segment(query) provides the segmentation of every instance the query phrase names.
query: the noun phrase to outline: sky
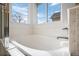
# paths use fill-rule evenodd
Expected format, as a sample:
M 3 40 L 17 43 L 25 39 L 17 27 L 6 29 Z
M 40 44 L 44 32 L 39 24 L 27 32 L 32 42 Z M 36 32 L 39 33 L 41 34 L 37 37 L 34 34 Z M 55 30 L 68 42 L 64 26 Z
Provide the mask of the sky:
M 19 15 L 23 17 L 21 18 L 24 19 L 20 22 L 24 22 L 27 23 L 28 21 L 28 3 L 16 3 L 12 4 L 12 14 L 14 17 L 12 18 L 16 18 L 15 15 Z M 37 11 L 38 9 L 37 15 L 38 19 L 38 23 L 41 23 L 46 22 L 46 17 L 45 13 L 46 15 L 45 8 L 45 3 L 38 5 Z M 51 19 L 50 20 L 51 15 L 52 15 L 57 12 L 60 12 L 61 8 L 59 3 L 48 3 L 48 18 L 49 22 Z M 16 21 L 16 20 L 15 19 L 15 21 Z
M 61 10 L 61 5 L 58 3 L 49 3 L 48 6 L 48 17 L 49 23 L 51 20 L 50 18 L 54 13 L 62 11 Z M 40 4 L 38 7 L 38 16 L 39 14 L 38 19 L 38 23 L 41 23 L 46 22 L 46 17 L 45 13 L 46 15 L 45 8 L 45 4 Z M 40 17 L 39 18 L 39 16 L 40 16 Z

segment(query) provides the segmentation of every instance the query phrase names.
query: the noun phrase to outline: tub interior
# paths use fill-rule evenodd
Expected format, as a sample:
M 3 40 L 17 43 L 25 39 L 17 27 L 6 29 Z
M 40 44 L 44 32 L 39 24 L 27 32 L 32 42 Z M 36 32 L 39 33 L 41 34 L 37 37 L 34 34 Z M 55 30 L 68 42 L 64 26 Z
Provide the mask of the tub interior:
M 61 28 L 60 21 L 57 22 L 52 23 L 54 24 L 48 24 L 34 25 L 36 26 L 22 24 L 10 23 L 10 34 L 9 32 L 10 36 L 10 39 L 13 40 L 14 40 L 19 43 L 23 45 L 34 49 L 43 50 L 53 50 L 63 47 L 61 43 L 62 42 L 64 41 L 58 40 L 57 39 L 57 38 L 60 34 L 65 35 L 67 35 L 66 31 L 63 31 L 62 33 Z M 66 42 L 68 42 L 67 40 Z M 62 34 L 63 33 L 65 34 Z

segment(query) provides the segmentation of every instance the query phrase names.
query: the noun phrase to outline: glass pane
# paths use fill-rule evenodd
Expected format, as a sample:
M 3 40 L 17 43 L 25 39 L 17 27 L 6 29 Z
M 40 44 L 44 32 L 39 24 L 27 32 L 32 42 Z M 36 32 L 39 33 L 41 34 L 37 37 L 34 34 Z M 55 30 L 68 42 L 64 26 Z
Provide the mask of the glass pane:
M 38 24 L 41 24 L 46 22 L 46 17 L 45 13 L 46 15 L 45 10 L 45 5 L 47 4 L 38 4 L 38 10 L 37 14 L 38 20 Z
M 21 23 L 29 24 L 28 15 L 28 4 L 26 3 L 13 3 L 12 6 L 12 22 Z
M 60 16 L 61 8 L 61 4 L 59 3 L 48 3 L 48 22 L 51 23 L 53 22 L 51 21 L 60 20 Z

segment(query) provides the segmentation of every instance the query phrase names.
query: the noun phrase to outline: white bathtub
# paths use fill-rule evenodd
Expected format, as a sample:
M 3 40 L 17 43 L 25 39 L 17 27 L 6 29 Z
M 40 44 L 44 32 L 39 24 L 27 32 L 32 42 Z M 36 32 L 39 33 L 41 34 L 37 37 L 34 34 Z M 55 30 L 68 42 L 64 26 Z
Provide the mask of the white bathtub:
M 19 43 L 25 46 L 35 49 L 42 50 L 47 50 L 45 51 L 50 50 L 54 50 L 60 48 L 61 48 L 60 43 L 60 41 L 55 38 L 57 37 L 51 37 L 40 35 L 36 35 L 32 34 L 34 35 L 25 36 L 17 37 L 14 39 L 12 39 Z
M 23 45 L 23 49 L 31 55 L 34 56 L 52 56 L 50 55 L 55 56 L 69 56 L 69 51 L 68 46 L 63 46 L 59 43 L 61 43 L 60 40 L 57 40 L 56 37 L 52 37 L 44 36 L 40 35 L 42 36 L 38 35 L 29 35 L 29 37 L 28 35 L 26 39 L 23 39 L 23 36 L 22 38 L 18 38 L 18 41 L 16 38 L 16 41 L 13 43 L 15 44 L 22 47 Z M 19 45 L 16 43 L 15 42 L 17 42 L 21 44 L 22 45 Z

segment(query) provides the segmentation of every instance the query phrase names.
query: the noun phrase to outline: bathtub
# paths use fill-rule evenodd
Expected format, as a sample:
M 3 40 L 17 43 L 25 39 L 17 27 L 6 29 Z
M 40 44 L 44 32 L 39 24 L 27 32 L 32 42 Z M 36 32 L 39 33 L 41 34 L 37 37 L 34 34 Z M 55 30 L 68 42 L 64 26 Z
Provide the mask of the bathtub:
M 19 36 L 13 39 L 12 38 L 10 39 L 14 40 L 19 43 L 23 45 L 34 49 L 43 50 L 54 50 L 60 48 L 61 48 L 60 43 L 60 41 L 55 38 L 57 37 L 50 37 L 42 35 L 36 35 L 32 34 L 34 35 L 23 36 L 19 37 Z
M 51 37 L 40 35 L 42 36 L 38 35 L 30 35 L 25 38 L 27 39 L 23 39 L 23 37 L 21 38 L 18 37 L 15 41 L 13 39 L 12 43 L 18 47 L 19 47 L 27 53 L 25 54 L 28 54 L 32 56 L 69 56 L 70 55 L 69 52 L 68 46 L 68 42 L 67 40 L 65 44 L 66 44 L 64 47 L 62 43 L 61 45 L 61 41 L 56 39 L 56 37 Z M 17 39 L 18 39 L 18 40 L 17 41 Z M 62 42 L 63 42 L 63 41 L 62 40 Z

